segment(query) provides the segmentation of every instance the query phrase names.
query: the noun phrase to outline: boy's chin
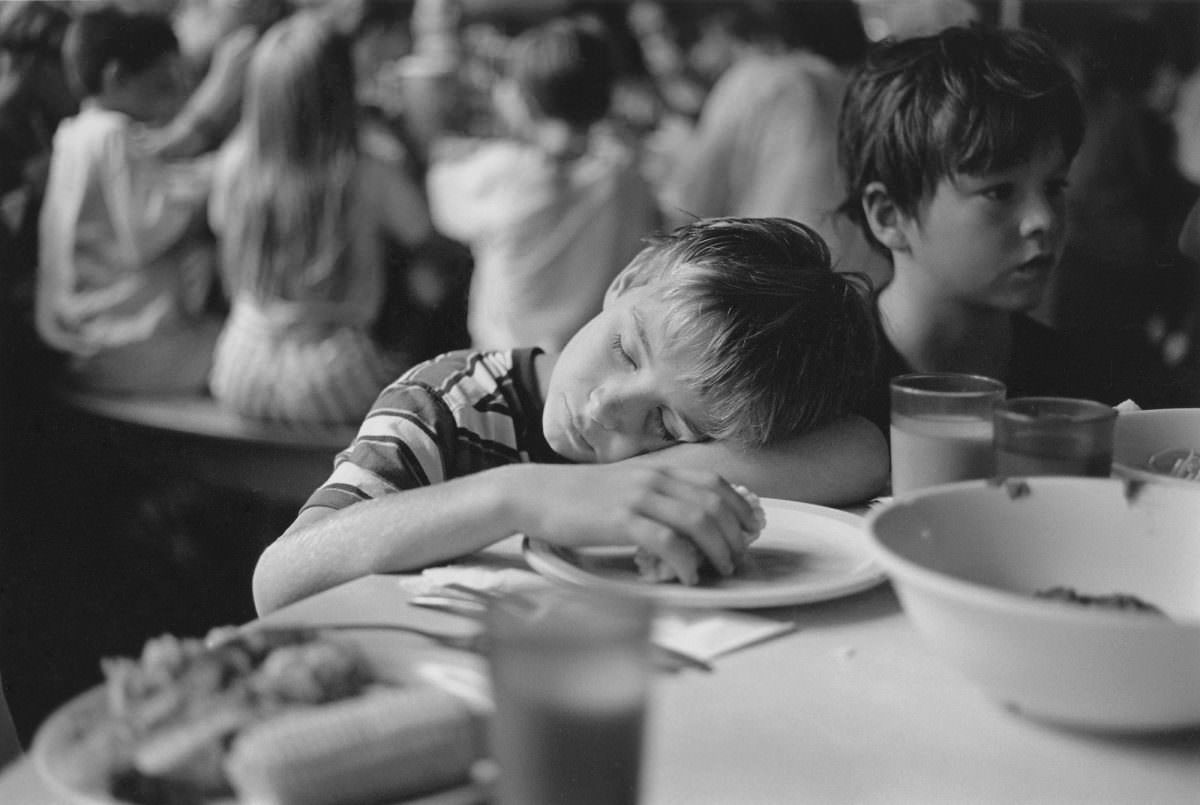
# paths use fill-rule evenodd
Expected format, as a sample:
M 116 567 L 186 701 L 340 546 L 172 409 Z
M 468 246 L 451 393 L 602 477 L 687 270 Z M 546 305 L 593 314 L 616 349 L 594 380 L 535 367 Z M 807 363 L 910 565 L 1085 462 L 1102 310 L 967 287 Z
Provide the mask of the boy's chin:
M 547 444 L 557 454 L 563 458 L 575 463 L 588 463 L 596 461 L 593 456 L 583 454 L 579 447 L 573 444 L 563 431 L 548 427 L 544 431 Z

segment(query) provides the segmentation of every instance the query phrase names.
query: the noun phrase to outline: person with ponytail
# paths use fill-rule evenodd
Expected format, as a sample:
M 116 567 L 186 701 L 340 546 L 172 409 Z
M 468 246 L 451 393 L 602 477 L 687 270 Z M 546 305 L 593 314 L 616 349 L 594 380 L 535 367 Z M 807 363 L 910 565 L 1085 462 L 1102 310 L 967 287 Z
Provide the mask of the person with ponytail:
M 208 218 L 220 242 L 221 276 L 230 300 L 230 315 L 218 342 L 209 384 L 214 397 L 244 416 L 300 423 L 354 423 L 362 418 L 381 389 L 412 361 L 386 350 L 371 334 L 384 296 L 386 244 L 390 241 L 412 249 L 423 243 L 432 231 L 422 191 L 399 166 L 360 149 L 351 41 L 325 17 L 311 12 L 297 12 L 266 31 L 250 62 L 241 124 L 219 154 Z

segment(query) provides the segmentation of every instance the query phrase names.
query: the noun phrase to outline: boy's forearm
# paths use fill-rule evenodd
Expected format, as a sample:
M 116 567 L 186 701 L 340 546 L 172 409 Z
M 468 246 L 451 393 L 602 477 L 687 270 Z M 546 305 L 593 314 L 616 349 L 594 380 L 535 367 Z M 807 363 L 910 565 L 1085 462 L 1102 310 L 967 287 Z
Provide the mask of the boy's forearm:
M 862 417 L 852 416 L 804 435 L 769 447 L 747 449 L 720 442 L 678 445 L 630 459 L 658 466 L 678 466 L 712 470 L 721 474 L 727 481 L 744 485 L 761 496 L 834 506 L 855 504 L 880 493 L 886 485 L 889 471 L 889 455 L 887 441 L 876 427 Z
M 356 504 L 341 510 L 307 509 L 260 557 L 253 576 L 253 593 L 257 610 L 261 614 L 355 578 L 369 574 L 414 569 L 475 552 L 518 531 L 513 504 L 515 481 L 507 466 L 428 487 L 413 489 Z

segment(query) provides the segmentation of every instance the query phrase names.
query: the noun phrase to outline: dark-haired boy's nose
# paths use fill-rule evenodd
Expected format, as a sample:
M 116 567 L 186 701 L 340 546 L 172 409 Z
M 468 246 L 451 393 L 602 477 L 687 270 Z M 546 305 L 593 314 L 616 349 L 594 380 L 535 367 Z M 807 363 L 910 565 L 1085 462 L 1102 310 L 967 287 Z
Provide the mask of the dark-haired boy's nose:
M 1038 194 L 1032 196 L 1026 204 L 1022 212 L 1021 223 L 1021 235 L 1026 238 L 1045 237 L 1057 233 L 1061 228 L 1065 210 L 1061 201 Z

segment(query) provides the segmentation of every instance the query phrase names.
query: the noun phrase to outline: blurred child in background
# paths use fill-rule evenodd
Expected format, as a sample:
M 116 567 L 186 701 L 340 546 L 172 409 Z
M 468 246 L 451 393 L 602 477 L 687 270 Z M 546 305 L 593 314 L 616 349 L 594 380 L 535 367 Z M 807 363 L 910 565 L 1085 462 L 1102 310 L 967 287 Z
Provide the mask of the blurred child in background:
M 164 123 L 178 111 L 183 95 L 178 42 L 166 16 L 84 6 L 66 34 L 64 52 L 69 74 L 84 98 L 79 114 L 62 122 L 55 136 L 46 196 L 40 215 L 40 258 L 37 283 L 36 324 L 43 341 L 68 356 L 68 371 L 73 380 L 87 388 L 117 392 L 187 392 L 204 390 L 219 322 L 204 313 L 214 271 L 214 247 L 204 225 L 204 208 L 210 181 L 210 166 L 204 163 L 165 164 L 150 152 L 145 141 L 146 128 Z
M 296 422 L 335 423 L 359 421 L 383 386 L 405 365 L 405 357 L 388 353 L 372 338 L 371 327 L 379 313 L 384 283 L 384 244 L 389 237 L 409 247 L 421 244 L 431 232 L 428 212 L 418 186 L 395 165 L 361 151 L 351 41 L 326 16 L 300 11 L 267 31 L 250 62 L 241 126 L 219 153 L 209 217 L 220 243 L 221 273 L 230 299 L 231 313 L 218 345 L 211 381 L 212 395 L 243 415 Z
M 468 325 L 474 347 L 485 349 L 537 346 L 556 351 L 600 309 L 607 284 L 640 248 L 642 238 L 655 230 L 660 222 L 651 189 L 640 172 L 639 149 L 615 136 L 605 125 L 616 75 L 613 47 L 603 28 L 589 19 L 563 16 L 524 32 L 514 40 L 505 70 L 494 90 L 496 112 L 511 133 L 511 137 L 476 140 L 445 139 L 437 145 L 426 179 L 433 221 L 440 232 L 469 245 L 475 262 L 468 304 Z
M 241 108 L 247 68 L 258 39 L 264 31 L 290 11 L 288 0 L 187 0 L 176 13 L 175 26 L 178 34 L 187 45 L 193 61 L 192 70 L 200 76 L 182 109 L 170 122 L 156 133 L 153 144 L 159 156 L 169 159 L 182 159 L 196 156 L 218 148 L 236 125 Z
M 49 3 L 31 1 L 0 4 L 0 243 L 4 243 L 6 269 L 2 272 L 6 301 L 17 282 L 31 286 L 33 269 L 37 261 L 37 220 L 45 188 L 54 131 L 61 120 L 77 111 L 78 104 L 67 83 L 61 56 L 61 43 L 72 16 L 64 9 Z
M 836 162 L 838 115 L 851 70 L 860 61 L 868 45 L 857 5 L 851 0 L 807 0 L 800 2 L 776 1 L 729 5 L 711 15 L 691 53 L 693 59 L 712 64 L 716 80 L 692 133 L 673 148 L 667 164 L 673 164 L 661 183 L 661 202 L 668 219 L 679 223 L 695 216 L 783 216 L 804 222 L 818 229 L 830 247 L 837 269 L 869 274 L 878 287 L 891 277 L 886 259 L 872 249 L 859 229 L 837 211 L 846 191 Z

